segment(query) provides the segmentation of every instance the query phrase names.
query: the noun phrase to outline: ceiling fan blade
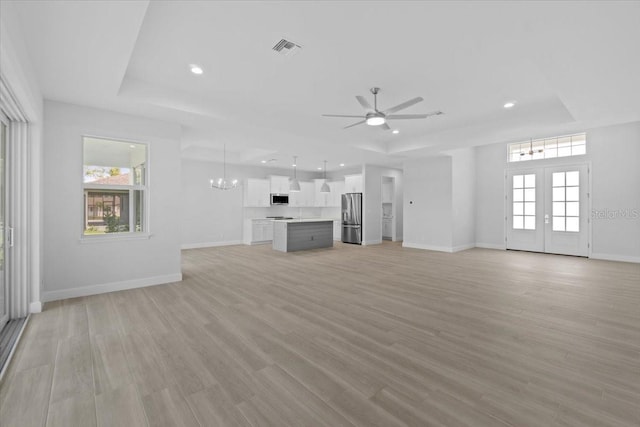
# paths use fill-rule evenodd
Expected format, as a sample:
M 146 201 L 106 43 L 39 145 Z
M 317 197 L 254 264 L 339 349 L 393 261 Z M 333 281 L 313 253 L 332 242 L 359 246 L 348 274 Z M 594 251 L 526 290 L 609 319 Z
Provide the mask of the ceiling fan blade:
M 440 111 L 436 111 L 434 112 L 423 114 L 409 114 L 391 115 L 387 115 L 386 118 L 389 119 L 423 119 L 432 116 L 444 114 L 444 113 Z
M 382 112 L 386 115 L 388 115 L 406 108 L 423 101 L 423 97 L 417 97 L 410 100 L 396 106 L 388 109 Z
M 324 117 L 338 117 L 355 118 L 361 118 L 364 116 L 360 115 L 338 115 L 326 114 L 321 115 Z
M 342 129 L 347 129 L 366 122 L 366 120 L 362 120 L 360 121 L 345 127 Z
M 360 96 L 356 96 L 356 98 L 360 104 L 365 110 L 369 111 L 373 111 L 374 109 L 368 102 L 364 97 Z
M 387 123 L 386 122 L 381 125 L 379 126 L 378 127 L 384 130 L 391 130 L 391 129 Z

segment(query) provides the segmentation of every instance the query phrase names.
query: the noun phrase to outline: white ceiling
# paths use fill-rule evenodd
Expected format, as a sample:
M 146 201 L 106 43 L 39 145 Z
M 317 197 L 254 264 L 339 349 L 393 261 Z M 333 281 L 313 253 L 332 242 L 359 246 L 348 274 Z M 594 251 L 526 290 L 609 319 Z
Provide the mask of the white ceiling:
M 32 61 L 36 68 L 45 98 L 125 112 L 181 123 L 184 127 L 183 157 L 221 159 L 223 143 L 227 144 L 227 158 L 234 163 L 259 164 L 261 159 L 279 159 L 269 166 L 288 167 L 294 154 L 301 169 L 315 170 L 326 158 L 329 170 L 365 162 L 398 167 L 404 158 L 428 155 L 460 147 L 519 140 L 582 130 L 597 126 L 640 120 L 640 2 L 408 2 L 398 1 L 286 2 L 128 1 L 124 2 L 24 1 L 15 4 Z M 369 87 L 380 86 L 379 105 L 384 109 L 420 95 L 426 100 L 402 112 L 419 114 L 441 109 L 445 115 L 419 120 L 390 122 L 401 132 L 397 135 L 364 125 L 345 130 L 341 129 L 358 119 L 324 118 L 321 114 L 362 114 L 354 95 L 370 97 Z M 283 37 L 303 46 L 295 57 L 280 56 L 270 48 Z M 201 64 L 205 71 L 200 77 L 188 71 L 191 63 Z M 501 106 L 508 100 L 517 100 L 516 107 L 507 111 Z

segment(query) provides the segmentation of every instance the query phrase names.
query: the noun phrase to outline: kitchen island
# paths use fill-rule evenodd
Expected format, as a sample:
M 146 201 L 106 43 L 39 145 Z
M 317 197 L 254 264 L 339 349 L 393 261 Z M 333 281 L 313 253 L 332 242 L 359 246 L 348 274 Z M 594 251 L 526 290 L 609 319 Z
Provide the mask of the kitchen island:
M 291 219 L 273 220 L 273 249 L 284 252 L 290 252 L 311 249 L 333 247 L 333 225 L 334 219 L 324 218 L 310 219 Z

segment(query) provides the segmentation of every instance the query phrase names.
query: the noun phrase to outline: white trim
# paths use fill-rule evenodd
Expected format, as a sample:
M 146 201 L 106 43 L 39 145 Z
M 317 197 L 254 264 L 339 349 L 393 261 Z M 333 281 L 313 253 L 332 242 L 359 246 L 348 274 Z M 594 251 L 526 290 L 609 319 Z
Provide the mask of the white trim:
M 178 273 L 168 275 L 158 276 L 115 282 L 58 290 L 54 291 L 44 292 L 42 299 L 45 302 L 92 295 L 124 290 L 139 288 L 169 283 L 182 281 L 182 273 Z
M 403 247 L 410 248 L 427 250 L 443 252 L 451 253 L 453 252 L 453 248 L 451 247 L 439 246 L 417 243 L 415 243 L 404 241 L 402 245 Z
M 37 313 L 41 313 L 42 311 L 42 302 L 40 301 L 34 301 L 30 303 L 29 310 L 30 314 Z
M 622 255 L 612 254 L 596 253 L 592 253 L 590 256 L 591 259 L 595 259 L 613 261 L 623 262 L 640 263 L 640 257 L 634 256 Z
M 382 239 L 373 239 L 375 240 L 363 241 L 361 242 L 362 246 L 368 246 L 373 245 L 382 244 Z
M 30 319 L 31 315 L 28 315 L 22 325 L 15 342 L 0 373 L 0 384 L 2 384 L 3 377 L 7 371 L 13 356 L 18 346 L 24 331 Z
M 79 240 L 80 244 L 95 243 L 100 243 L 117 241 L 128 240 L 149 240 L 153 235 L 149 233 L 143 232 L 120 232 L 116 233 L 99 234 L 89 235 L 83 235 Z
M 506 245 L 502 244 L 484 243 L 482 243 L 476 242 L 475 247 L 482 248 L 491 249 L 502 250 L 506 250 Z
M 476 247 L 475 243 L 471 243 L 473 244 L 468 244 L 455 246 L 451 248 L 451 252 L 457 252 L 474 248 L 475 247 Z
M 182 244 L 181 247 L 182 250 L 189 249 L 193 249 L 213 247 L 226 246 L 236 245 L 240 245 L 244 244 L 242 240 L 234 240 L 232 241 L 228 241 L 208 242 L 196 243 Z

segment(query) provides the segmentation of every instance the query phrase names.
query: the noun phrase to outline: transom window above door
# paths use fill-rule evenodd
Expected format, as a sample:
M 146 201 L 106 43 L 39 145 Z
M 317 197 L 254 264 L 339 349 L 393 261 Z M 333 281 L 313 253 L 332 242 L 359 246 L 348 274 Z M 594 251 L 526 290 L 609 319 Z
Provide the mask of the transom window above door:
M 586 133 L 579 134 L 539 139 L 533 139 L 529 141 L 513 143 L 508 145 L 508 162 L 516 162 L 532 160 L 582 155 L 586 154 Z

